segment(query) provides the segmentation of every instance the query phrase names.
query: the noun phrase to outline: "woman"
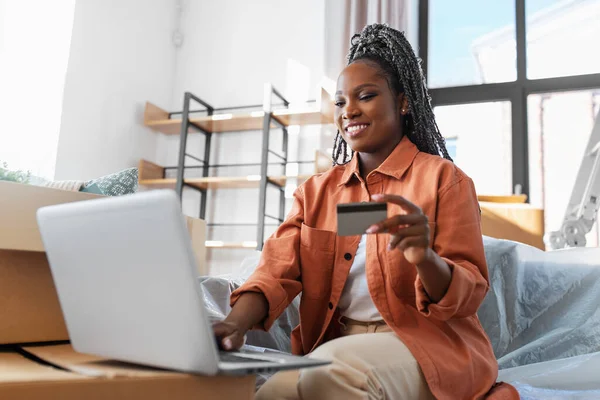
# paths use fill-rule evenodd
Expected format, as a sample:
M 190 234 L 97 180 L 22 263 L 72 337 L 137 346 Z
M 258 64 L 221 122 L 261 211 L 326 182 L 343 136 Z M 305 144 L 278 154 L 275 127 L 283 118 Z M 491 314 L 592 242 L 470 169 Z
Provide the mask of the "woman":
M 246 331 L 254 327 L 266 330 L 301 291 L 300 324 L 292 333 L 292 353 L 333 361 L 329 366 L 275 374 L 257 393 L 257 399 L 518 399 L 518 393 L 508 384 L 496 385 L 497 365 L 490 343 L 475 314 L 488 289 L 488 277 L 480 227 L 480 215 L 473 182 L 451 161 L 435 121 L 419 62 L 403 34 L 384 25 L 374 23 L 353 37 L 347 66 L 340 75 L 337 83 L 335 120 L 338 128 L 333 156 L 335 166 L 325 173 L 312 177 L 296 190 L 294 204 L 288 218 L 266 242 L 259 265 L 247 282 L 232 295 L 233 310 L 224 321 L 213 328 L 224 349 L 240 348 Z M 340 237 L 336 235 L 336 204 L 367 201 L 387 202 L 389 218 L 371 227 L 361 236 Z

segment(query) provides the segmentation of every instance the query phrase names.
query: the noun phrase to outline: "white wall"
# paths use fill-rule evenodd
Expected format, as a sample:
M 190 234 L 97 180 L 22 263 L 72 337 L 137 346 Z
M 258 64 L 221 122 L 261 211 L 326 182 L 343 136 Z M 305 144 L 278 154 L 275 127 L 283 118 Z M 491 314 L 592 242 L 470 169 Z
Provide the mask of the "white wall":
M 63 108 L 57 157 L 55 179 L 89 179 L 111 173 L 127 167 L 136 166 L 140 158 L 154 159 L 156 152 L 156 134 L 141 125 L 144 103 L 148 101 L 160 104 L 170 101 L 171 97 L 175 59 L 175 49 L 171 42 L 175 11 L 175 0 L 114 0 L 90 1 L 80 0 L 76 4 L 70 53 L 64 91 Z
M 165 108 L 181 109 L 183 93 L 188 90 L 215 107 L 237 106 L 263 103 L 263 83 L 270 82 L 292 102 L 315 98 L 317 86 L 323 75 L 324 37 L 324 2 L 320 0 L 266 0 L 249 2 L 240 0 L 192 1 L 183 1 L 180 29 L 184 37 L 182 47 L 177 51 L 176 70 L 171 104 L 158 103 Z M 256 222 L 258 211 L 258 189 L 212 191 L 209 197 L 207 222 Z M 261 136 L 259 132 L 213 134 L 212 163 L 260 162 Z M 318 125 L 290 129 L 290 159 L 314 159 L 314 148 L 321 144 L 321 129 Z M 226 273 L 238 265 L 252 250 L 229 250 L 221 249 L 208 251 L 209 265 L 212 274 Z M 208 229 L 209 238 L 227 241 L 255 240 L 256 227 Z M 178 139 L 161 136 L 158 140 L 157 159 L 161 165 L 175 165 L 177 159 Z M 190 191 L 184 196 L 184 213 L 198 216 L 198 194 Z M 229 168 L 210 172 L 222 175 L 242 175 L 259 173 L 259 168 Z M 202 137 L 196 134 L 189 142 L 189 152 L 203 157 Z M 277 192 L 270 192 L 268 209 L 271 214 L 277 213 Z M 272 148 L 277 150 L 281 135 L 276 131 L 272 131 Z M 303 170 L 310 173 L 312 165 Z
M 183 4 L 182 24 L 181 29 L 184 36 L 184 43 L 177 56 L 176 78 L 174 84 L 174 107 L 181 107 L 180 95 L 185 91 L 191 91 L 199 94 L 217 107 L 261 103 L 263 84 L 268 81 L 287 94 L 299 76 L 291 76 L 288 62 L 295 61 L 307 68 L 312 77 L 295 97 L 302 99 L 302 95 L 308 96 L 310 89 L 320 81 L 323 66 L 324 4 L 321 0 L 270 0 L 252 1 L 228 0 L 212 1 L 208 0 L 196 1 L 187 0 Z
M 135 165 L 143 158 L 165 165 L 176 165 L 179 138 L 153 133 L 141 125 L 144 102 L 149 101 L 169 110 L 181 110 L 183 92 L 189 90 L 216 107 L 263 103 L 263 83 L 270 82 L 293 103 L 316 98 L 317 87 L 323 75 L 324 19 L 324 4 L 321 0 L 297 1 L 264 0 L 259 2 L 191 0 L 161 0 L 150 3 L 140 0 L 78 1 L 76 5 L 70 55 L 67 72 L 55 179 L 89 179 Z M 257 222 L 258 189 L 213 191 L 209 197 L 207 222 Z M 213 135 L 212 163 L 260 162 L 260 131 Z M 315 147 L 330 147 L 331 137 L 322 142 L 323 134 L 319 126 L 290 128 L 290 159 L 313 160 Z M 213 274 L 227 272 L 240 263 L 249 250 L 215 250 L 208 253 Z M 255 240 L 256 227 L 214 229 L 209 231 L 210 238 L 231 241 Z M 198 216 L 198 194 L 189 190 L 184 199 L 184 213 Z M 258 174 L 259 168 L 234 168 L 211 172 L 221 175 Z M 202 156 L 201 135 L 189 140 L 189 152 Z M 176 50 L 171 40 L 173 30 L 178 28 L 183 33 L 183 45 Z M 277 214 L 277 192 L 270 191 L 268 212 Z M 277 149 L 282 135 L 274 130 L 272 137 L 272 148 Z M 313 170 L 310 164 L 299 171 L 309 173 Z M 175 8 L 181 4 L 181 15 Z

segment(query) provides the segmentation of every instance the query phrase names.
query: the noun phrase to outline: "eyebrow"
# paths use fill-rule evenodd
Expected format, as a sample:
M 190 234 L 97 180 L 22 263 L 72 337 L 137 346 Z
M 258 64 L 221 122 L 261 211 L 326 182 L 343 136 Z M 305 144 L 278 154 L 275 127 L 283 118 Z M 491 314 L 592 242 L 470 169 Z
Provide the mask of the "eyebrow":
M 378 87 L 378 85 L 371 83 L 366 83 L 358 86 L 352 91 L 357 92 L 367 87 Z M 342 92 L 341 90 L 337 90 L 335 94 L 337 95 L 342 94 Z

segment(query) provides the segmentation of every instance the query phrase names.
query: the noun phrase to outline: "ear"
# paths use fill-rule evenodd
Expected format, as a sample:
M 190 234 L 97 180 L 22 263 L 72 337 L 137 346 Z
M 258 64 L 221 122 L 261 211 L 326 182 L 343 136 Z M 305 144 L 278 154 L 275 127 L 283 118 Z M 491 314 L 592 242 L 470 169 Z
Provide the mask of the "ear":
M 398 101 L 399 113 L 403 116 L 407 115 L 409 112 L 409 107 L 408 100 L 404 93 L 401 93 L 398 97 Z

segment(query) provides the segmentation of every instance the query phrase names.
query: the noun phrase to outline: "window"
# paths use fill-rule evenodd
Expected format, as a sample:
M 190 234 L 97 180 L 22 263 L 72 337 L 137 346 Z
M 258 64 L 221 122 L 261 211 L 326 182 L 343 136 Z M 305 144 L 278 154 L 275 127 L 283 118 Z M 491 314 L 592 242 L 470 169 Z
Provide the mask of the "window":
M 452 137 L 453 151 L 452 157 L 457 166 L 473 179 L 478 194 L 510 194 L 512 181 L 510 106 L 510 102 L 491 102 L 489 103 L 482 103 L 442 106 L 436 107 L 434 111 L 440 132 L 445 136 Z
M 0 167 L 5 161 L 10 169 L 31 171 L 32 175 L 52 179 L 54 174 L 62 108 L 62 98 L 69 53 L 75 6 L 75 0 L 52 2 L 44 0 L 36 0 L 25 2 L 18 0 L 0 0 L 0 116 L 2 120 L 2 127 L 0 131 Z
M 473 178 L 478 193 L 487 195 L 526 194 L 530 203 L 545 209 L 546 232 L 558 229 L 562 221 L 600 102 L 600 52 L 596 51 L 600 30 L 600 0 L 515 0 L 511 1 L 473 0 L 421 0 L 419 7 L 419 53 L 426 76 L 438 125 L 453 152 L 456 164 Z M 589 245 L 599 245 L 599 229 L 598 224 L 587 238 Z
M 455 137 L 445 137 L 447 150 L 450 156 L 453 160 L 456 160 L 456 156 L 457 152 L 456 150 L 457 142 L 457 138 Z
M 545 231 L 550 232 L 560 229 L 585 150 L 588 143 L 600 102 L 600 89 L 571 92 L 559 92 L 538 94 L 529 96 L 528 103 L 530 194 L 531 203 L 545 209 Z M 599 237 L 600 231 L 598 222 L 586 237 L 588 244 L 592 246 L 600 245 Z
M 514 12 L 514 2 L 491 0 L 461 0 L 457 1 L 439 0 L 430 0 L 429 23 L 429 86 L 434 87 L 441 87 L 512 81 L 516 80 Z
M 580 0 L 576 1 L 554 0 L 528 0 L 526 4 L 527 42 L 527 78 L 534 79 L 597 73 L 600 65 L 600 52 L 596 51 L 600 34 L 600 0 Z

